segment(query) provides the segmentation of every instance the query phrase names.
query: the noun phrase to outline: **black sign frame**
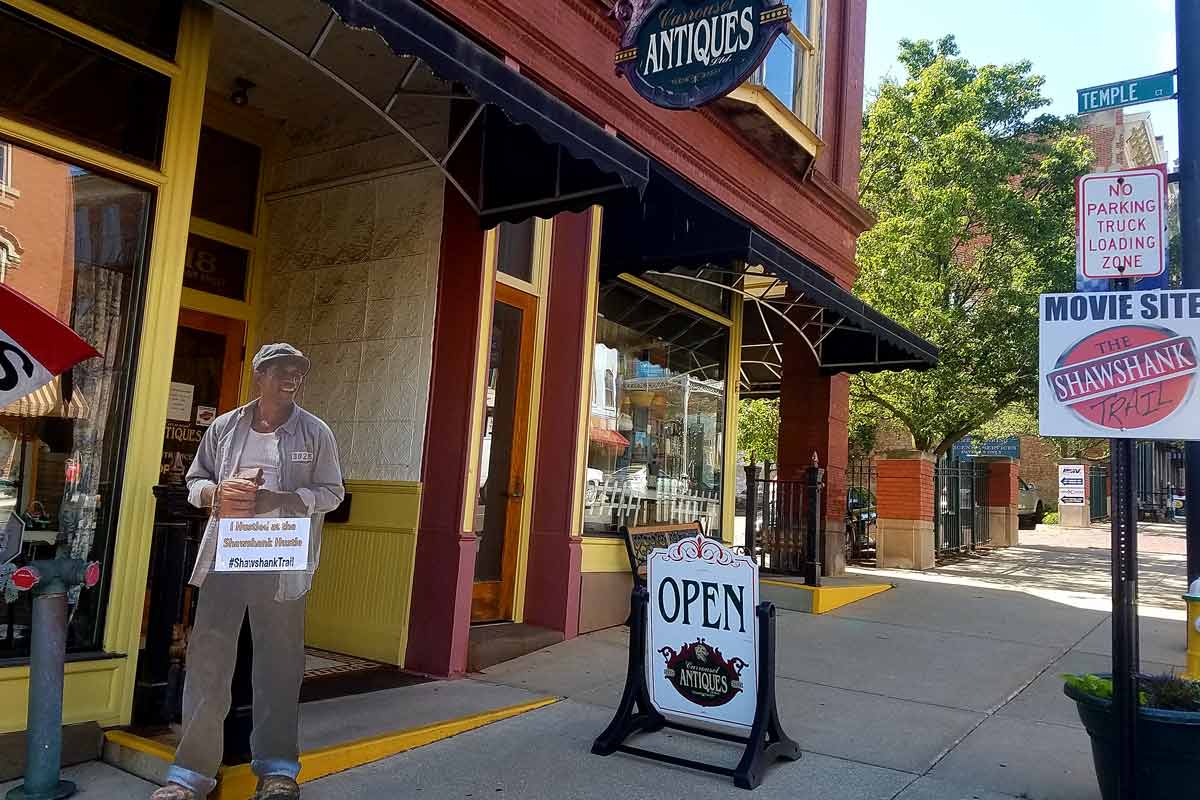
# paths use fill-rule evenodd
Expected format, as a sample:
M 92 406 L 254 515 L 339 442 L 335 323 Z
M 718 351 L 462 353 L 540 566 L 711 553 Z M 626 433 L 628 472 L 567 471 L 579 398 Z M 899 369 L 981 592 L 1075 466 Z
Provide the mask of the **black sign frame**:
M 652 703 L 646 681 L 646 634 L 648 622 L 649 590 L 637 584 L 631 596 L 630 637 L 628 672 L 624 691 L 616 713 L 607 728 L 594 741 L 591 753 L 604 756 L 619 752 L 674 765 L 731 777 L 738 788 L 753 789 L 761 784 L 768 766 L 778 760 L 797 761 L 802 755 L 799 745 L 783 731 L 777 706 L 775 676 L 776 654 L 776 608 L 771 602 L 761 602 L 756 609 L 756 623 L 759 627 L 758 688 L 754 718 L 749 735 L 745 737 L 674 722 L 663 716 Z M 745 748 L 737 766 L 732 768 L 657 752 L 625 744 L 625 740 L 634 733 L 656 733 L 665 728 L 739 744 Z
M 765 59 L 778 36 L 787 32 L 791 19 L 791 10 L 786 0 L 618 0 L 613 13 L 626 24 L 615 59 L 617 74 L 625 77 L 636 91 L 654 105 L 673 110 L 683 110 L 697 108 L 725 96 L 746 81 Z M 758 11 L 753 25 L 757 35 L 737 59 L 729 61 L 728 68 L 710 76 L 704 81 L 694 80 L 686 91 L 672 91 L 648 81 L 639 73 L 638 65 L 645 62 L 646 53 L 642 51 L 641 40 L 648 27 L 654 24 L 660 28 L 650 35 L 660 33 L 662 15 L 674 8 L 685 14 L 709 6 L 726 14 L 751 7 Z M 705 69 L 712 71 L 713 65 L 696 62 L 695 72 Z M 689 35 L 688 47 L 693 46 L 690 37 L 695 36 L 693 28 Z M 688 67 L 693 64 L 689 55 Z

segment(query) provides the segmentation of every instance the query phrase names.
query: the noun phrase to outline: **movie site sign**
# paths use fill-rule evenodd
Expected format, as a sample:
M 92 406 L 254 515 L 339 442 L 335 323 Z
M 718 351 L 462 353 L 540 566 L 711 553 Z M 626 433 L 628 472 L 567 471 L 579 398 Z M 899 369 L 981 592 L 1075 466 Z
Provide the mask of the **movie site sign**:
M 1200 439 L 1200 402 L 1196 398 L 1197 339 L 1200 335 L 1200 291 L 1161 291 L 1042 295 L 1040 299 L 1040 402 L 1039 425 L 1041 435 L 1154 439 Z
M 302 571 L 307 569 L 311 520 L 306 517 L 294 518 L 224 518 L 219 521 L 216 555 L 214 570 L 220 572 L 265 572 Z
M 615 60 L 617 73 L 625 76 L 637 92 L 653 104 L 672 109 L 695 108 L 727 94 L 748 79 L 765 57 L 777 36 L 786 31 L 791 16 L 790 7 L 782 0 L 618 0 L 613 12 L 626 26 Z
M 1166 268 L 1166 195 L 1167 177 L 1164 164 L 1146 168 L 1086 175 L 1077 179 L 1077 259 L 1080 274 L 1089 279 L 1111 279 L 1152 277 L 1162 274 Z
M 755 614 L 758 603 L 758 567 L 749 557 L 738 555 L 715 540 L 697 536 L 651 552 L 647 562 L 647 583 L 649 594 L 649 622 L 647 635 L 646 678 L 652 705 L 666 717 L 692 724 L 722 728 L 749 728 L 754 720 L 758 690 L 758 631 Z

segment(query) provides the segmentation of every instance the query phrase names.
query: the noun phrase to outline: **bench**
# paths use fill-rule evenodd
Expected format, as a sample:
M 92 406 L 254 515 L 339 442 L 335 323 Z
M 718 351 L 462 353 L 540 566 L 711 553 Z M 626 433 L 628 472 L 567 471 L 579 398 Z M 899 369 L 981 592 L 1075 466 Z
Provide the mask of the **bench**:
M 644 585 L 646 580 L 647 560 L 650 553 L 655 549 L 664 548 L 683 540 L 705 535 L 703 527 L 699 519 L 691 522 L 629 527 L 621 526 L 619 531 L 624 539 L 630 564 L 630 569 L 636 584 Z

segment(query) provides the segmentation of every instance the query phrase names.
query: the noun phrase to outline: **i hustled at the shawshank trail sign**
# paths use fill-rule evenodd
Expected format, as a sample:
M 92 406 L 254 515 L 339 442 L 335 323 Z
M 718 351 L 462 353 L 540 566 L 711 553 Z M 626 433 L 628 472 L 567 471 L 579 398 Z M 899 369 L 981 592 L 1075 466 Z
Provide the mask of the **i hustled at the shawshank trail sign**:
M 1185 439 L 1200 438 L 1200 402 L 1196 398 L 1197 340 L 1200 336 L 1200 290 L 1162 291 L 1043 295 L 1040 300 L 1040 434 L 1047 436 Z

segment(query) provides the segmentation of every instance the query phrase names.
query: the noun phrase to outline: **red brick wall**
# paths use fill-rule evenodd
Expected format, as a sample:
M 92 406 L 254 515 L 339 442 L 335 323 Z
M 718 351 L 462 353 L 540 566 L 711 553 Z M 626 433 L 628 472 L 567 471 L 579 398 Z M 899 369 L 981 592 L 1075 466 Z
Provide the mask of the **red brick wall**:
M 1018 497 L 1018 474 L 1020 468 L 1018 462 L 991 462 L 989 468 L 987 498 L 987 505 L 994 507 L 1007 507 L 1016 505 Z
M 0 226 L 16 239 L 23 251 L 19 265 L 8 272 L 5 283 L 56 315 L 62 321 L 69 323 L 74 279 L 73 196 L 69 168 L 66 164 L 14 146 L 12 150 L 12 185 L 21 195 L 11 200 L 12 206 L 0 205 Z
M 921 520 L 932 521 L 934 512 L 934 463 L 924 458 L 902 459 L 880 458 L 877 462 L 877 485 L 876 492 L 878 517 L 885 519 Z

